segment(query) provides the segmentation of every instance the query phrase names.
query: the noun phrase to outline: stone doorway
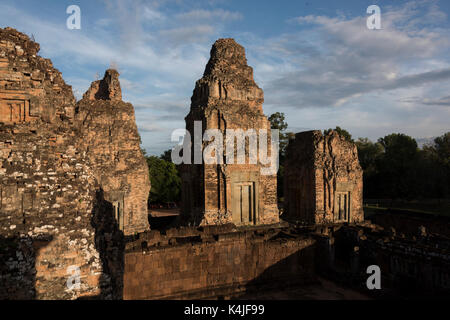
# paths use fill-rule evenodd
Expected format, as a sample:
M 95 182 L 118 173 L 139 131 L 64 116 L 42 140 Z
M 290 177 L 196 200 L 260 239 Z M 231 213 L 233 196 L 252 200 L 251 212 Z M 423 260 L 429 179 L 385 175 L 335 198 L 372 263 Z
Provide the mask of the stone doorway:
M 113 202 L 114 215 L 119 227 L 120 228 L 118 229 L 123 231 L 124 220 L 123 207 L 123 201 L 117 201 Z
M 334 217 L 335 222 L 343 222 L 350 221 L 350 209 L 351 205 L 350 196 L 350 192 L 336 192 L 335 196 Z
M 233 189 L 233 222 L 237 225 L 243 225 L 256 224 L 257 216 L 255 196 L 255 182 L 240 182 L 234 184 Z

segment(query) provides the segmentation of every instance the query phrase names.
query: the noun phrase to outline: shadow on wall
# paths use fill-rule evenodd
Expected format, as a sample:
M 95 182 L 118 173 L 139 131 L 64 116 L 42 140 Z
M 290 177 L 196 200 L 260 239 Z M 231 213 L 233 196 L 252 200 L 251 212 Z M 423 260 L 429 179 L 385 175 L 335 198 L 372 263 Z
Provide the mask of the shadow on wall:
M 54 238 L 50 236 L 42 237 L 38 239 L 33 239 L 30 237 L 18 237 L 0 237 L 0 300 L 30 300 L 36 298 L 36 291 L 35 287 L 36 279 L 36 257 L 39 253 L 40 249 L 46 247 Z
M 92 213 L 91 224 L 95 230 L 95 247 L 99 254 L 103 271 L 99 280 L 99 284 L 101 291 L 98 296 L 94 296 L 79 298 L 82 299 L 122 299 L 123 295 L 124 250 L 124 234 L 119 228 L 117 221 L 114 216 L 113 205 L 104 199 L 104 191 L 101 189 L 97 191 L 95 204 Z
M 38 280 L 48 289 L 62 287 L 51 285 L 51 280 L 39 279 L 39 266 L 36 266 L 36 259 L 39 255 L 39 251 L 49 245 L 53 240 L 53 236 L 29 237 L 0 237 L 0 300 L 31 300 L 37 298 L 36 285 Z M 122 299 L 123 293 L 124 247 L 124 237 L 114 217 L 112 204 L 104 199 L 103 191 L 99 190 L 96 195 L 96 199 L 91 218 L 91 224 L 95 230 L 95 247 L 99 254 L 103 271 L 99 280 L 100 294 L 96 296 L 86 296 L 79 299 Z M 50 298 L 57 297 L 62 299 L 66 296 L 64 292 L 42 292 L 43 296 Z M 53 270 L 53 265 L 47 266 Z
M 233 296 L 230 299 L 247 300 L 351 300 L 368 300 L 368 296 L 350 288 L 340 286 L 333 282 L 325 280 L 315 272 L 315 256 L 318 250 L 313 246 L 309 246 L 291 255 L 270 267 L 265 270 L 262 274 L 246 285 L 245 293 Z
M 233 298 L 246 299 L 251 299 L 257 297 L 264 299 L 264 292 L 268 293 L 274 290 L 294 288 L 300 286 L 312 284 L 316 284 L 317 280 L 314 268 L 314 261 L 315 249 L 314 245 L 310 245 L 310 246 L 303 248 L 265 269 L 259 276 L 248 282 L 245 286 L 245 293 L 236 296 Z

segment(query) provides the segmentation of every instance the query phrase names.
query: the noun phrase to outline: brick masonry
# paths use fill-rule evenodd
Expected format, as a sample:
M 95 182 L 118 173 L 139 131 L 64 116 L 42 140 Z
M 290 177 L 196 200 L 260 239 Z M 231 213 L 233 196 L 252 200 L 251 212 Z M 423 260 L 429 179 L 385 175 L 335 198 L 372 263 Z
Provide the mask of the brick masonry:
M 268 136 L 267 143 L 268 155 L 271 155 L 270 124 L 262 109 L 264 98 L 263 92 L 253 80 L 253 69 L 247 65 L 244 48 L 232 39 L 219 39 L 214 44 L 211 50 L 211 56 L 202 78 L 197 81 L 191 100 L 191 109 L 186 118 L 186 128 L 194 138 L 194 122 L 199 120 L 202 124 L 202 137 L 205 129 L 219 129 L 224 138 L 223 142 L 224 158 L 221 164 L 200 164 L 184 165 L 182 171 L 182 214 L 185 220 L 196 225 L 210 225 L 232 223 L 239 225 L 261 225 L 279 223 L 279 216 L 277 202 L 277 183 L 276 174 L 268 175 L 261 174 L 261 168 L 268 165 L 261 165 L 259 155 L 257 164 L 250 164 L 249 158 L 248 141 L 245 151 L 245 164 L 237 164 L 237 156 L 234 160 L 234 164 L 227 164 L 225 157 L 226 153 L 226 130 L 230 129 L 253 130 L 259 135 L 259 129 L 266 130 Z M 202 152 L 207 146 L 206 141 L 201 147 Z M 192 156 L 194 160 L 195 145 L 192 149 Z M 249 197 L 249 201 L 241 201 L 244 197 Z M 235 156 L 237 151 L 235 147 Z
M 70 86 L 65 83 L 59 71 L 54 68 L 50 60 L 38 56 L 39 46 L 25 35 L 10 28 L 0 29 L 0 271 L 0 299 L 72 299 L 84 297 L 120 298 L 122 293 L 123 253 L 123 233 L 114 217 L 114 205 L 111 201 L 110 186 L 101 179 L 91 151 L 103 147 L 115 153 L 117 164 L 114 168 L 103 168 L 102 175 L 109 175 L 120 181 L 114 187 L 132 189 L 124 181 L 133 177 L 133 173 L 121 179 L 120 175 L 128 174 L 127 165 L 140 169 L 145 163 L 139 149 L 139 144 L 132 106 L 119 101 L 113 102 L 117 107 L 116 113 L 110 113 L 112 106 L 106 101 L 107 108 L 95 110 L 95 115 L 109 123 L 99 128 L 99 121 L 93 121 L 88 117 L 82 125 L 79 118 L 88 103 L 84 102 L 77 106 Z M 143 218 L 144 212 L 140 210 L 148 195 L 148 169 L 135 182 L 144 184 L 141 193 L 136 192 L 135 204 L 130 222 L 130 232 L 147 229 Z M 114 123 L 118 124 L 112 132 L 124 136 L 125 142 L 110 135 L 108 140 L 93 140 L 88 148 L 85 143 L 93 132 L 103 138 L 103 130 Z M 67 283 L 71 266 L 79 268 L 81 284 L 79 290 L 69 290 Z M 103 85 L 100 98 L 108 94 L 117 99 L 121 97 L 117 90 L 117 76 L 103 82 L 114 87 L 111 92 Z M 130 161 L 129 153 L 139 150 L 135 161 Z
M 79 143 L 79 148 L 85 152 L 90 161 L 94 175 L 104 193 L 105 200 L 113 205 L 115 213 L 120 229 L 127 235 L 149 230 L 147 202 L 150 186 L 148 167 L 140 148 L 140 138 L 136 124 L 133 105 L 122 101 L 119 74 L 116 70 L 109 69 L 105 72 L 104 79 L 94 82 L 76 106 L 75 125 L 80 130 Z
M 288 146 L 284 171 L 285 175 L 284 183 L 285 193 L 285 213 L 283 217 L 288 220 L 304 224 L 317 224 L 340 223 L 348 222 L 353 223 L 364 221 L 363 204 L 363 193 L 362 170 L 359 163 L 356 145 L 346 140 L 334 131 L 323 135 L 321 131 L 310 131 L 295 134 L 295 139 L 291 139 Z
M 338 225 L 328 228 L 327 232 L 316 238 L 317 251 L 321 255 L 317 257 L 320 263 L 316 266 L 319 274 L 328 277 L 345 285 L 356 285 L 364 290 L 368 275 L 366 271 L 368 266 L 375 265 L 380 267 L 381 275 L 381 289 L 371 293 L 376 297 L 392 298 L 405 297 L 448 297 L 450 293 L 450 241 L 448 237 L 442 234 L 427 232 L 427 218 L 423 217 L 421 227 L 417 229 L 414 235 L 409 233 L 408 220 L 404 217 L 405 227 L 400 226 L 396 229 L 392 227 L 383 228 L 379 225 L 368 222 L 358 225 Z M 417 216 L 411 220 L 418 220 Z
M 265 286 L 285 284 L 287 280 L 291 284 L 303 284 L 315 281 L 314 270 L 314 239 L 297 234 L 292 234 L 287 230 L 270 229 L 262 230 L 215 230 L 187 228 L 182 230 L 172 229 L 165 236 L 156 231 L 141 235 L 139 241 L 135 242 L 125 252 L 124 299 L 189 299 L 226 297 Z

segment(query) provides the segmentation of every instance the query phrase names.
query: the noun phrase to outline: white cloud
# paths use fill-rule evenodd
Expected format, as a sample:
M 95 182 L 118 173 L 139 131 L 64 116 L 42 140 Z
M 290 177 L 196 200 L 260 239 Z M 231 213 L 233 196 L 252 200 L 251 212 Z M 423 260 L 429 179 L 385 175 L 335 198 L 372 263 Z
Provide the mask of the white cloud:
M 197 9 L 199 10 L 193 10 L 188 12 L 184 12 L 176 15 L 175 17 L 183 23 L 191 23 L 196 21 L 215 20 L 228 21 L 239 20 L 243 18 L 242 14 L 238 12 L 234 12 L 221 9 L 211 10 Z
M 432 106 L 443 106 L 450 107 L 450 96 L 446 96 L 437 98 L 426 98 L 420 97 L 414 96 L 416 97 L 410 97 L 401 99 L 400 101 L 409 104 L 420 104 Z
M 176 45 L 180 43 L 194 43 L 203 42 L 210 38 L 209 37 L 213 35 L 215 31 L 214 27 L 207 25 L 197 25 L 190 27 L 180 27 L 172 29 L 165 30 L 161 30 L 159 33 L 163 41 L 169 41 L 171 44 Z
M 291 27 L 297 24 L 299 31 L 286 33 L 276 37 L 264 39 L 249 35 L 245 35 L 249 61 L 255 68 L 255 77 L 264 90 L 266 102 L 264 108 L 266 114 L 278 111 L 285 112 L 291 131 L 332 128 L 338 125 L 347 129 L 356 136 L 366 136 L 372 139 L 394 132 L 402 132 L 418 137 L 439 135 L 449 130 L 448 122 L 450 110 L 447 105 L 450 86 L 450 30 L 444 28 L 447 15 L 432 1 L 412 1 L 403 6 L 382 7 L 382 30 L 367 30 L 365 16 L 348 18 L 343 16 L 333 18 L 313 15 L 288 20 Z
M 276 111 L 285 112 L 292 130 L 323 129 L 340 125 L 358 136 L 378 137 L 398 130 L 417 136 L 435 136 L 447 129 L 450 112 L 448 105 L 448 93 L 450 89 L 449 30 L 442 28 L 448 16 L 432 1 L 411 1 L 402 6 L 382 7 L 382 30 L 367 30 L 364 16 L 349 18 L 340 15 L 335 18 L 313 15 L 291 19 L 290 30 L 295 23 L 299 31 L 291 31 L 268 38 L 261 38 L 254 33 L 242 32 L 236 37 L 246 49 L 249 64 L 255 68 L 255 80 L 264 89 L 266 102 L 264 108 L 266 115 Z M 172 129 L 184 127 L 184 118 L 189 111 L 190 97 L 196 81 L 202 75 L 213 41 L 222 36 L 228 24 L 244 19 L 242 13 L 213 7 L 209 10 L 174 0 L 142 1 L 105 0 L 105 16 L 92 22 L 94 28 L 71 31 L 56 20 L 44 20 L 34 13 L 0 3 L 0 23 L 11 26 L 29 34 L 33 33 L 41 46 L 43 56 L 51 58 L 57 68 L 62 66 L 69 75 L 64 77 L 79 98 L 93 80 L 96 72 L 102 76 L 105 69 L 112 63 L 117 63 L 120 72 L 124 99 L 133 103 L 136 109 L 136 118 L 146 147 L 166 149 Z M 178 6 L 177 10 L 164 10 L 168 1 Z
M 139 124 L 138 126 L 138 130 L 141 132 L 158 132 L 163 131 L 163 128 L 154 123 L 146 123 L 144 124 Z
M 161 12 L 155 9 L 151 8 L 147 6 L 144 6 L 143 10 L 142 8 L 143 16 L 143 17 L 147 22 L 156 23 L 167 20 L 166 19 L 166 16 Z
M 267 74 L 270 80 L 265 79 L 267 103 L 289 105 L 297 108 L 339 106 L 371 92 L 394 90 L 405 87 L 421 86 L 450 80 L 450 66 L 447 55 L 450 45 L 449 30 L 442 30 L 432 25 L 422 27 L 423 21 L 417 16 L 420 12 L 426 19 L 430 16 L 445 18 L 433 3 L 421 4 L 414 2 L 402 8 L 392 8 L 382 14 L 383 30 L 370 30 L 366 28 L 366 17 L 344 18 L 331 18 L 323 16 L 306 16 L 290 20 L 304 24 L 312 24 L 312 28 L 305 29 L 299 34 L 286 34 L 281 37 L 262 41 L 260 47 L 264 47 L 265 54 L 257 57 L 260 66 L 267 64 L 271 55 L 279 55 L 283 57 L 282 63 L 271 61 L 277 73 Z M 434 67 L 429 61 L 434 61 Z

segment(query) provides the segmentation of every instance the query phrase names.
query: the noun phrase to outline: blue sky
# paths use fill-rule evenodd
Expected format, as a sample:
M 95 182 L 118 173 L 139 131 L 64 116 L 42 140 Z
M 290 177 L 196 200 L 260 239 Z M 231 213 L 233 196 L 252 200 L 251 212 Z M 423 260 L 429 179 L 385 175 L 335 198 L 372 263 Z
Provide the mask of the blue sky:
M 41 45 L 40 55 L 51 59 L 79 99 L 92 82 L 110 66 L 119 69 L 124 100 L 135 105 L 137 124 L 147 153 L 158 155 L 173 145 L 169 138 L 173 129 L 184 128 L 184 117 L 188 114 L 194 82 L 201 77 L 208 59 L 210 47 L 217 38 L 233 37 L 246 48 L 248 63 L 254 68 L 255 80 L 265 93 L 264 110 L 267 116 L 276 111 L 285 112 L 290 131 L 295 132 L 339 126 L 347 129 L 356 137 L 368 137 L 373 140 L 390 133 L 401 132 L 419 138 L 438 136 L 450 130 L 450 1 L 444 0 L 379 1 L 351 0 L 342 1 L 308 0 L 287 1 L 219 0 L 190 1 L 182 0 L 131 0 L 65 1 L 43 0 L 39 1 L 2 0 L 0 4 L 0 27 L 10 26 L 34 37 Z M 66 25 L 66 8 L 73 3 L 81 7 L 81 30 L 67 30 Z M 368 30 L 366 26 L 367 7 L 373 4 L 380 5 L 382 30 Z

